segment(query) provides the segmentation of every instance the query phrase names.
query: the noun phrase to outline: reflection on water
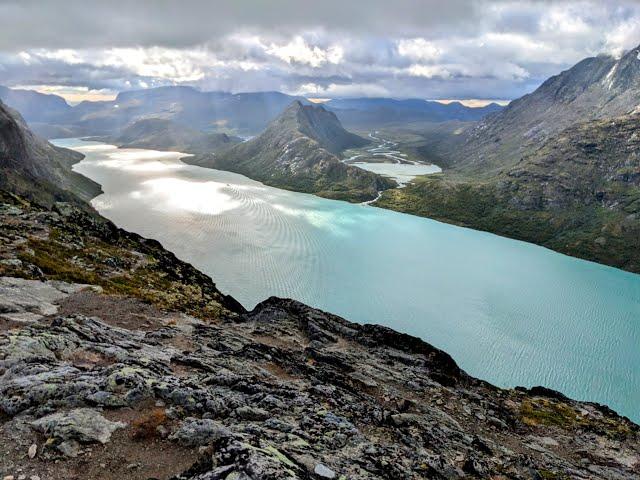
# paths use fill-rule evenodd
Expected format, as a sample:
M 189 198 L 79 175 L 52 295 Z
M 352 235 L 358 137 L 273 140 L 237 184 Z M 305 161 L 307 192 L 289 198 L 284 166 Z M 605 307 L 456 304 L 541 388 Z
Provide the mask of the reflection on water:
M 354 162 L 351 164 L 361 168 L 382 175 L 389 177 L 397 181 L 398 184 L 402 186 L 413 180 L 417 176 L 442 172 L 441 168 L 436 165 L 430 165 L 417 163 L 413 164 L 399 163 L 381 163 L 359 162 Z
M 640 276 L 564 256 L 533 245 L 368 206 L 356 205 L 271 188 L 236 174 L 185 165 L 179 161 L 181 154 L 124 149 L 73 140 L 55 142 L 84 152 L 87 157 L 74 168 L 103 185 L 104 194 L 93 200 L 97 209 L 121 227 L 161 241 L 164 246 L 213 277 L 220 288 L 250 307 L 271 295 L 291 297 L 359 322 L 380 323 L 421 337 L 450 353 L 467 372 L 503 386 L 543 384 L 575 397 L 606 403 L 638 421 L 640 414 Z
M 212 215 L 217 215 L 227 210 L 239 207 L 239 202 L 233 199 L 228 188 L 222 183 L 211 181 L 197 183 L 179 178 L 167 177 L 146 180 L 141 183 L 142 189 L 131 192 L 135 199 L 147 203 L 152 204 L 155 209 L 163 211 L 176 211 L 191 212 Z

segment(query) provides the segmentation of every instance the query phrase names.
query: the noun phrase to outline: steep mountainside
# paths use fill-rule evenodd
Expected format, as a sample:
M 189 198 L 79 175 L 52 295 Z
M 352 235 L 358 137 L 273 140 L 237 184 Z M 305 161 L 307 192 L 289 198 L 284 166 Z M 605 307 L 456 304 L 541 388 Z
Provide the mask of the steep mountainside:
M 573 126 L 552 137 L 527 154 L 521 161 L 489 178 L 478 180 L 449 171 L 446 175 L 420 179 L 405 189 L 386 192 L 376 205 L 463 225 L 541 244 L 558 251 L 640 273 L 640 115 L 634 114 L 609 120 L 594 120 Z
M 333 154 L 337 154 L 348 148 L 360 147 L 369 144 L 368 140 L 362 138 L 345 130 L 334 113 L 327 111 L 323 106 L 306 106 L 299 102 L 295 102 L 269 125 L 270 135 L 290 135 L 292 127 L 298 132 L 317 142 L 320 146 Z
M 640 133 L 640 52 L 635 49 L 618 59 L 603 56 L 584 60 L 565 72 L 548 80 L 533 93 L 514 101 L 505 109 L 488 117 L 477 125 L 453 130 L 428 132 L 423 138 L 434 140 L 423 146 L 425 155 L 444 160 L 442 165 L 449 168 L 445 175 L 420 179 L 403 191 L 386 192 L 377 205 L 383 207 L 435 218 L 541 244 L 564 253 L 604 263 L 640 273 L 640 144 L 638 140 Z
M 640 48 L 635 48 L 618 59 L 608 56 L 600 56 L 583 60 L 570 69 L 546 80 L 536 91 L 512 102 L 503 110 L 487 117 L 468 133 L 465 144 L 459 149 L 450 153 L 460 169 L 484 175 L 497 169 L 514 164 L 531 149 L 565 129 L 577 123 L 597 119 L 610 118 L 630 113 L 640 105 Z
M 185 161 L 202 166 L 234 171 L 273 186 L 317 194 L 324 197 L 356 201 L 369 200 L 376 197 L 378 191 L 394 186 L 394 182 L 369 172 L 342 163 L 334 154 L 344 149 L 367 144 L 366 140 L 345 130 L 335 115 L 321 106 L 305 105 L 296 100 L 281 115 L 271 122 L 265 131 L 259 136 L 216 155 L 189 157 Z
M 99 186 L 90 180 L 71 171 L 72 165 L 82 159 L 82 155 L 76 152 L 56 147 L 32 134 L 19 114 L 0 103 L 0 180 L 0 187 L 17 191 L 46 203 L 64 196 L 63 190 L 69 190 L 81 198 L 89 199 L 101 192 Z
M 117 135 L 106 139 L 109 142 L 114 143 L 121 147 L 153 149 L 194 153 L 213 152 L 228 148 L 242 141 L 239 137 L 230 136 L 224 133 L 205 133 L 179 124 L 170 120 L 155 118 L 147 118 L 133 123 L 127 126 Z

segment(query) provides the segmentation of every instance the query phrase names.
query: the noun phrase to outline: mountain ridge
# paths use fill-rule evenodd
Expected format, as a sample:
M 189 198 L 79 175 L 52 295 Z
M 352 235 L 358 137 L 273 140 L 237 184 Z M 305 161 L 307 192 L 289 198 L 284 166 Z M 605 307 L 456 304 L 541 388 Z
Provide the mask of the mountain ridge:
M 442 144 L 432 142 L 438 155 L 445 159 L 445 174 L 417 180 L 401 191 L 385 192 L 376 205 L 432 218 L 540 244 L 569 255 L 596 261 L 635 272 L 640 272 L 640 163 L 640 118 L 637 113 L 640 102 L 640 50 L 635 48 L 618 59 L 606 56 L 587 58 L 566 71 L 547 80 L 534 92 L 512 102 L 504 109 L 465 129 L 458 135 L 440 135 Z
M 445 103 L 420 99 L 366 98 L 347 98 L 345 99 L 333 99 L 323 104 L 338 114 L 342 123 L 350 127 L 361 129 L 370 128 L 376 128 L 389 125 L 413 122 L 423 122 L 428 121 L 433 122 L 454 121 L 476 121 L 503 108 L 494 102 L 483 107 L 467 107 L 459 102 Z
M 344 129 L 335 114 L 320 106 L 306 105 L 299 101 L 295 101 L 277 117 L 271 121 L 265 130 L 258 136 L 215 155 L 196 156 L 185 158 L 185 162 L 205 167 L 233 171 L 273 186 L 311 193 L 330 198 L 359 202 L 374 199 L 379 191 L 394 186 L 395 182 L 380 176 L 343 163 L 333 154 L 352 146 L 363 146 L 368 141 Z
M 205 131 L 222 131 L 247 135 L 253 135 L 261 131 L 294 100 L 310 103 L 306 99 L 277 92 L 256 92 L 234 93 L 218 91 L 204 92 L 188 86 L 167 86 L 148 89 L 119 92 L 114 100 L 104 101 L 84 101 L 74 106 L 67 105 L 63 98 L 53 95 L 46 96 L 35 92 L 0 88 L 0 98 L 28 113 L 25 118 L 38 132 L 55 136 L 64 133 L 84 136 L 91 135 L 96 136 L 113 135 L 130 123 L 151 116 L 172 120 L 194 129 Z M 365 129 L 391 121 L 416 121 L 477 120 L 497 107 L 472 108 L 453 103 L 449 105 L 421 100 L 373 99 L 333 99 L 327 106 L 351 127 Z M 67 106 L 61 110 L 48 108 L 47 98 L 54 98 Z M 387 105 L 381 112 L 375 106 L 381 102 Z M 354 103 L 358 103 L 358 108 L 340 108 Z M 414 104 L 412 109 L 404 108 L 408 104 Z
M 630 113 L 640 105 L 640 46 L 628 51 L 619 59 L 609 56 L 601 56 L 586 58 L 567 70 L 549 78 L 533 92 L 513 101 L 501 111 L 492 114 L 480 121 L 478 125 L 468 131 L 461 146 L 451 152 L 453 167 L 479 174 L 515 164 L 530 145 L 545 141 L 576 123 L 591 120 L 610 118 Z
M 7 107 L 0 100 L 0 169 L 2 173 L 0 184 L 5 189 L 13 189 L 20 193 L 43 201 L 50 202 L 66 195 L 62 192 L 67 189 L 84 200 L 92 198 L 101 192 L 98 184 L 72 171 L 72 165 L 82 159 L 83 155 L 73 151 L 57 147 L 34 135 L 29 129 L 19 113 Z
M 123 148 L 139 148 L 192 153 L 213 152 L 230 147 L 242 141 L 240 137 L 230 136 L 224 133 L 206 133 L 179 124 L 171 120 L 152 117 L 138 120 L 128 125 L 115 135 L 101 139 L 108 143 L 113 143 Z

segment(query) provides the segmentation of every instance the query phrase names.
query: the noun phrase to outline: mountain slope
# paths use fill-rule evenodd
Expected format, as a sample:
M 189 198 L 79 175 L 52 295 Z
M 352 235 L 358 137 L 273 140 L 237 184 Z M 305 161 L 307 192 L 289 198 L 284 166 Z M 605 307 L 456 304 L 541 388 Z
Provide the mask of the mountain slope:
M 126 148 L 141 148 L 196 153 L 214 152 L 219 150 L 228 148 L 242 141 L 239 137 L 235 137 L 222 133 L 205 133 L 179 124 L 170 120 L 157 118 L 147 118 L 135 122 L 125 127 L 118 135 L 107 138 L 107 141 Z
M 450 171 L 444 174 L 421 179 L 404 189 L 385 192 L 376 205 L 496 233 L 540 244 L 561 252 L 640 273 L 640 116 L 636 114 L 606 120 L 594 120 L 574 125 L 553 136 L 525 155 L 516 165 L 505 168 L 491 177 L 480 179 Z
M 550 78 L 532 93 L 512 102 L 503 110 L 487 117 L 466 135 L 466 142 L 458 149 L 450 152 L 456 165 L 460 169 L 483 175 L 506 166 L 513 165 L 524 155 L 538 144 L 550 138 L 576 123 L 597 119 L 611 118 L 629 113 L 640 105 L 640 49 L 636 48 L 628 52 L 618 60 L 607 55 L 585 59 L 570 69 Z
M 304 105 L 296 100 L 281 115 L 271 122 L 265 131 L 257 137 L 216 155 L 190 157 L 184 160 L 197 165 L 237 172 L 270 185 L 319 195 L 324 197 L 354 201 L 362 201 L 375 198 L 379 190 L 392 187 L 394 182 L 369 172 L 342 163 L 334 154 L 346 148 L 365 145 L 368 141 L 343 129 L 335 115 L 320 106 Z
M 10 89 L 0 85 L 0 100 L 10 107 L 20 112 L 24 119 L 29 123 L 54 121 L 61 116 L 69 112 L 72 108 L 62 97 L 50 94 L 43 94 L 32 90 Z
M 100 193 L 99 185 L 83 176 L 71 171 L 71 166 L 81 160 L 83 156 L 76 152 L 54 146 L 32 134 L 19 114 L 0 103 L 0 170 L 3 174 L 0 178 L 0 187 L 13 190 L 46 203 L 51 202 L 53 198 L 61 198 L 65 196 L 64 190 L 70 191 L 84 199 L 89 199 Z
M 640 272 L 640 138 L 640 51 L 637 47 L 618 59 L 606 56 L 587 58 L 568 70 L 547 80 L 534 92 L 510 103 L 504 110 L 489 116 L 474 127 L 461 128 L 458 135 L 446 134 L 434 137 L 437 141 L 425 147 L 427 153 L 440 156 L 448 168 L 445 175 L 419 179 L 403 191 L 386 192 L 377 205 L 383 207 L 430 217 L 541 244 L 561 252 L 636 272 Z

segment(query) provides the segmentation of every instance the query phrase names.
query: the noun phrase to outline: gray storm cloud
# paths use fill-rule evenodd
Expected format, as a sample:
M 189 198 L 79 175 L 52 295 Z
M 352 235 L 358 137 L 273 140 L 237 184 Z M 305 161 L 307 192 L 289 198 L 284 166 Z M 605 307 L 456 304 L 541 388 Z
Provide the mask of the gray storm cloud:
M 545 79 L 585 57 L 600 54 L 617 54 L 640 43 L 640 7 L 636 2 L 554 1 L 509 2 L 505 1 L 335 1 L 309 2 L 281 0 L 261 1 L 96 1 L 0 1 L 2 32 L 0 39 L 0 84 L 54 91 L 72 90 L 109 92 L 169 84 L 186 84 L 209 90 L 217 89 L 235 91 L 279 90 L 291 93 L 322 96 L 381 96 L 434 98 L 513 98 L 529 91 Z

